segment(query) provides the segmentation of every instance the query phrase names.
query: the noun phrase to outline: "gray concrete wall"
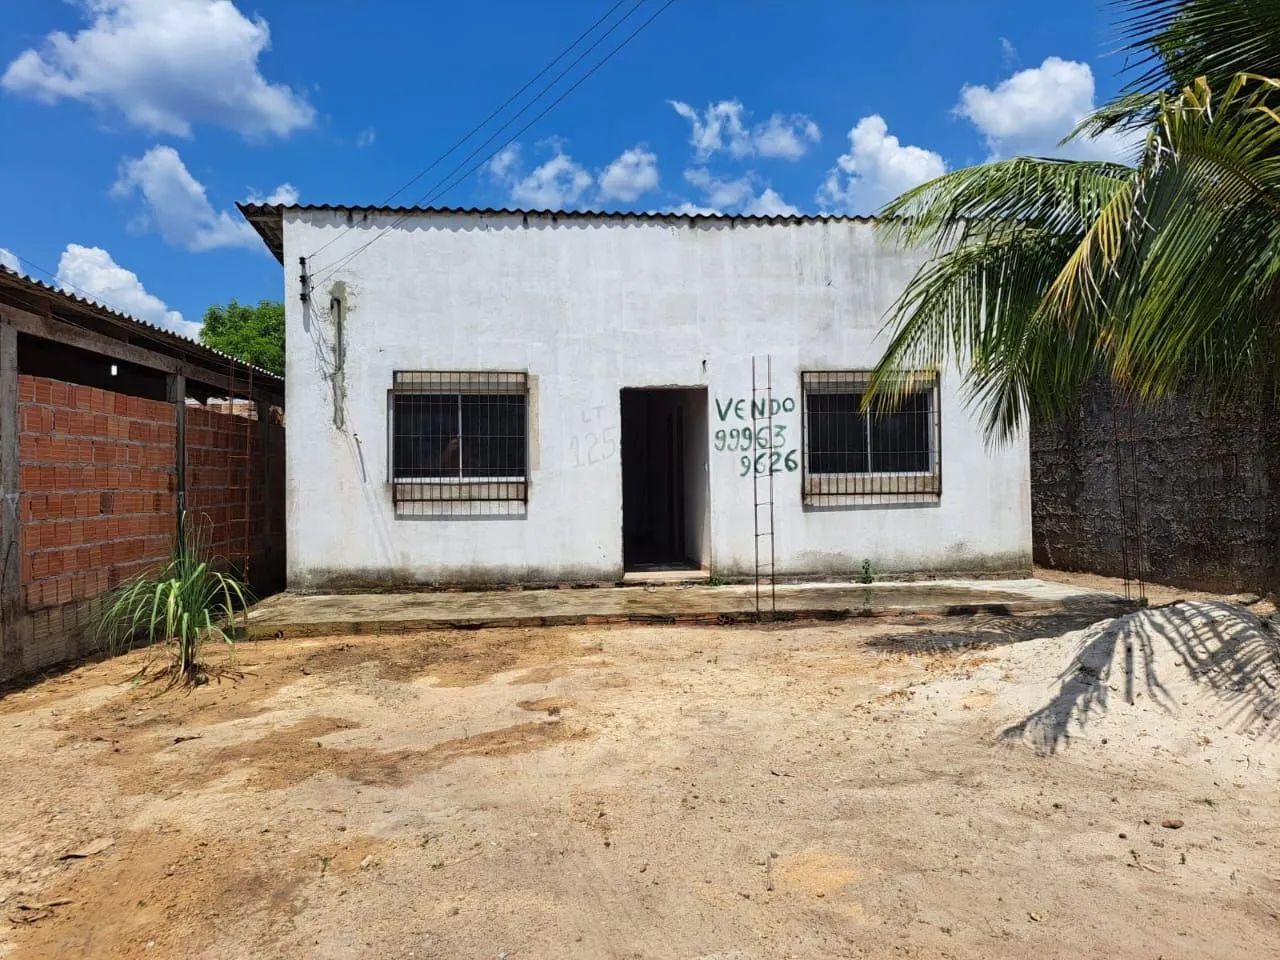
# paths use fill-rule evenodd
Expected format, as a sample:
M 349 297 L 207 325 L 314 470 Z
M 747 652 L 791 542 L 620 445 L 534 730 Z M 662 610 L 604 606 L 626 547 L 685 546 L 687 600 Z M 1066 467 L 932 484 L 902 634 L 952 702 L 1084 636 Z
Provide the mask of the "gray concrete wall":
M 1151 581 L 1208 590 L 1262 592 L 1277 587 L 1277 539 L 1276 492 L 1280 477 L 1280 426 L 1274 404 L 1246 403 L 1228 412 L 1211 413 L 1184 396 L 1145 408 L 1135 408 L 1131 428 L 1121 413 L 1119 430 L 1136 438 L 1134 446 L 1145 577 Z M 1037 564 L 1058 569 L 1122 576 L 1122 535 L 1111 390 L 1104 382 L 1091 391 L 1069 423 L 1032 430 L 1031 457 L 1034 553 Z

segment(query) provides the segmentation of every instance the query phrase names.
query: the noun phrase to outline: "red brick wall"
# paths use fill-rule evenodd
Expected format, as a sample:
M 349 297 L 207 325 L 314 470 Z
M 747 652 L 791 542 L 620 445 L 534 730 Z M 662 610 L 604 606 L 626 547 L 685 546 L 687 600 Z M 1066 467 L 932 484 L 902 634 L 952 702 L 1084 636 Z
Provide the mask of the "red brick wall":
M 259 421 L 211 411 L 201 407 L 187 407 L 187 514 L 203 525 L 213 553 L 241 572 L 247 566 L 251 576 L 256 563 L 264 556 L 266 540 L 266 484 L 265 459 L 262 455 L 262 426 Z M 246 503 L 250 522 L 246 527 Z
M 21 613 L 16 639 L 6 635 L 0 649 L 0 681 L 91 652 L 106 593 L 122 582 L 169 559 L 176 527 L 177 493 L 177 410 L 175 405 L 29 375 L 19 375 L 19 492 Z M 248 534 L 248 574 L 260 597 L 284 586 L 284 426 L 185 406 L 187 425 L 187 510 L 197 517 L 208 516 L 212 550 L 240 571 L 245 570 L 245 539 Z
M 267 461 L 265 487 L 267 497 L 273 508 L 270 512 L 270 522 L 262 572 L 255 588 L 262 596 L 286 589 L 286 528 L 285 515 L 286 481 L 285 465 L 286 455 L 286 428 L 282 422 L 270 422 L 267 432 Z
M 175 524 L 175 413 L 172 404 L 22 374 L 19 378 L 21 576 L 26 605 L 34 620 L 33 648 L 23 657 L 30 669 L 84 652 L 101 594 L 169 556 Z

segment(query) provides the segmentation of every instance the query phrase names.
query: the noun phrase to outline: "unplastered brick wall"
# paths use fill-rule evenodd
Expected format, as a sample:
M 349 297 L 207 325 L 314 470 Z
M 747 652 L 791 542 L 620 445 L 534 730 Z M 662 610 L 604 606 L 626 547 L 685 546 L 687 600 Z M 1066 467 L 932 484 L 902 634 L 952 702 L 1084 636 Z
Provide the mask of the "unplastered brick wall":
M 285 589 L 286 551 L 285 497 L 286 493 L 285 459 L 286 449 L 286 435 L 282 411 L 276 411 L 281 418 L 269 417 L 266 429 L 266 463 L 263 467 L 265 475 L 260 486 L 264 489 L 267 503 L 274 508 L 267 511 L 266 536 L 261 560 L 255 568 L 255 590 L 262 596 Z
M 193 519 L 204 524 L 213 554 L 228 561 L 236 570 L 247 571 L 260 592 L 262 572 L 271 565 L 267 559 L 274 541 L 267 526 L 268 466 L 270 462 L 263 447 L 264 425 L 257 420 L 189 405 L 186 416 L 187 465 L 186 469 L 187 509 Z M 273 424 L 268 428 L 283 433 L 283 428 Z
M 1205 590 L 1266 592 L 1277 588 L 1277 492 L 1280 488 L 1280 424 L 1273 404 L 1250 401 L 1211 411 L 1187 396 L 1133 409 L 1131 417 L 1123 402 L 1113 417 L 1112 392 L 1105 382 L 1089 390 L 1076 415 L 1065 423 L 1033 429 L 1031 447 L 1034 556 L 1037 563 L 1054 568 L 1121 576 L 1124 569 L 1124 545 L 1133 553 L 1140 533 L 1144 575 L 1148 580 Z M 1134 468 L 1117 471 L 1117 432 L 1124 442 L 1131 436 Z M 1119 500 L 1122 492 L 1127 496 L 1129 537 L 1123 537 Z
M 128 578 L 167 559 L 172 546 L 176 505 L 176 414 L 171 404 L 23 374 L 19 379 L 19 445 L 22 590 L 33 627 L 33 636 L 23 653 L 23 668 L 30 670 L 87 652 L 103 594 Z

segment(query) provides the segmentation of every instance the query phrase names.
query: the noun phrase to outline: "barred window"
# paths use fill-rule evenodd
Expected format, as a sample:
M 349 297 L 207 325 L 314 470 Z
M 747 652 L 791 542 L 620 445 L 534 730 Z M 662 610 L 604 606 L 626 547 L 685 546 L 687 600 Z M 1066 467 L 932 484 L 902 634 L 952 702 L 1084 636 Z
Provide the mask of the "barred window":
M 527 497 L 528 418 L 528 375 L 514 372 L 442 372 L 396 371 L 389 399 L 389 471 L 397 513 L 404 515 L 426 515 L 521 512 Z
M 877 406 L 866 412 L 861 409 L 871 375 L 869 371 L 823 371 L 802 373 L 803 498 L 806 505 L 833 506 L 871 502 L 907 502 L 937 498 L 941 490 L 940 419 L 938 405 L 938 374 L 932 371 L 906 373 L 907 391 L 896 403 Z

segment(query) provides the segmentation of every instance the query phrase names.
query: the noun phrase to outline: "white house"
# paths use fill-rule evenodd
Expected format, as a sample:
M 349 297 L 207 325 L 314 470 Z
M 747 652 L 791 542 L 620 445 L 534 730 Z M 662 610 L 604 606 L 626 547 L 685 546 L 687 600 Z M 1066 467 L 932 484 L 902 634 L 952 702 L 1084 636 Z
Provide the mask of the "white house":
M 286 268 L 289 582 L 295 590 L 403 583 L 518 583 L 619 579 L 626 570 L 688 565 L 725 577 L 750 576 L 771 560 L 778 576 L 854 576 L 867 560 L 876 574 L 1027 573 L 1032 562 L 1027 439 L 991 448 L 967 408 L 955 370 L 915 371 L 910 398 L 891 413 L 867 416 L 858 409 L 865 376 L 881 353 L 881 319 L 922 260 L 885 243 L 868 220 L 840 217 L 753 217 L 258 205 L 240 209 Z

